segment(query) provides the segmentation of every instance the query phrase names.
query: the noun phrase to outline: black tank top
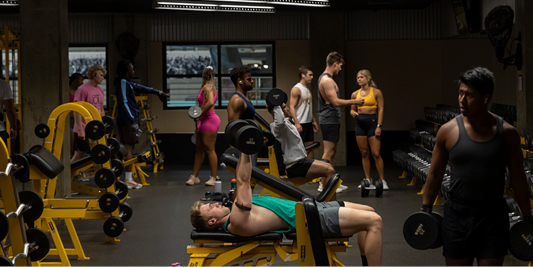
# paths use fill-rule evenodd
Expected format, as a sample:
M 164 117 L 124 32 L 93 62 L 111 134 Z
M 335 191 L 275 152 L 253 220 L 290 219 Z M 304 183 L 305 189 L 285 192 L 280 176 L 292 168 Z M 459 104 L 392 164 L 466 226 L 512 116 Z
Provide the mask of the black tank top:
M 452 148 L 449 149 L 449 158 L 451 169 L 451 180 L 450 195 L 451 199 L 463 204 L 472 206 L 483 205 L 487 205 L 487 203 L 494 203 L 502 199 L 505 182 L 504 178 L 506 169 L 508 154 L 506 142 L 503 133 L 503 121 L 501 117 L 497 116 L 497 131 L 495 136 L 490 140 L 486 142 L 476 142 L 470 139 L 465 129 L 462 114 L 456 117 L 459 129 L 459 136 L 457 141 Z
M 243 111 L 240 117 L 240 119 L 244 119 L 242 120 L 249 119 L 254 120 L 255 116 L 255 108 L 251 102 L 246 99 L 243 95 L 238 92 L 235 92 L 234 95 L 236 94 L 237 95 L 243 99 L 246 104 L 247 108 Z

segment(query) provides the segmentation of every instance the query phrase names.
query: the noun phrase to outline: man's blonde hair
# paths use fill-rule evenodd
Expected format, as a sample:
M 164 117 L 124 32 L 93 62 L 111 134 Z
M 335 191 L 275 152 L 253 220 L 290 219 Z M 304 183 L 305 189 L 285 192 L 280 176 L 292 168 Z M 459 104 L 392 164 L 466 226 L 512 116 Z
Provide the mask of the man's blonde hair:
M 208 224 L 208 219 L 210 218 L 206 218 L 206 216 L 201 213 L 200 208 L 200 207 L 206 203 L 204 203 L 200 201 L 196 201 L 191 208 L 190 220 L 193 227 L 200 231 L 214 230 L 215 227 Z
M 98 65 L 93 65 L 95 66 L 90 67 L 88 71 L 87 75 L 89 79 L 93 79 L 97 73 L 98 71 L 102 71 L 104 75 L 108 72 L 102 67 Z

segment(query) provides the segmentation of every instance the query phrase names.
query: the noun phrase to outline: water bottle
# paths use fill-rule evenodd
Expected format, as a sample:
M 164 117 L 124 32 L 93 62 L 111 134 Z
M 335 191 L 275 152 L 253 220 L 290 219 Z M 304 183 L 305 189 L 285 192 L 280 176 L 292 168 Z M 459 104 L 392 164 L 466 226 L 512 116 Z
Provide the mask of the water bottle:
M 221 193 L 222 191 L 222 184 L 221 180 L 217 175 L 215 185 L 215 193 Z
M 234 177 L 231 181 L 231 187 L 230 191 L 235 191 L 236 187 L 236 180 Z

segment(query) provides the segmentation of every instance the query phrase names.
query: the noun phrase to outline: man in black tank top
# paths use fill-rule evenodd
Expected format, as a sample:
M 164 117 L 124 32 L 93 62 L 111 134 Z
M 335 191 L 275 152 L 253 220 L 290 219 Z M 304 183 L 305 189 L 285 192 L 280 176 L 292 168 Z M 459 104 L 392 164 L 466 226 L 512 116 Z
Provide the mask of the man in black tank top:
M 439 129 L 424 192 L 422 211 L 431 212 L 434 201 L 440 189 L 448 160 L 451 167 L 451 176 L 450 199 L 444 204 L 444 219 L 442 229 L 446 265 L 472 265 L 475 257 L 479 265 L 503 265 L 504 257 L 508 252 L 508 236 L 509 226 L 508 209 L 503 196 L 505 167 L 509 168 L 511 186 L 525 219 L 531 220 L 528 187 L 523 167 L 523 160 L 520 145 L 520 137 L 516 129 L 488 110 L 494 87 L 493 75 L 488 69 L 478 67 L 467 71 L 459 77 L 459 103 L 462 114 L 444 125 Z

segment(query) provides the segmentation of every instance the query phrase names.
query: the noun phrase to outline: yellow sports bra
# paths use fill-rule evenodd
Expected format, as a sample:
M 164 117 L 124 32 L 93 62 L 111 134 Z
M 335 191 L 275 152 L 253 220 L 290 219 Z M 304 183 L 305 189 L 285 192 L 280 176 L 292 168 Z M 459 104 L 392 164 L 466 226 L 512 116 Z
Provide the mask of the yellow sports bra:
M 356 98 L 360 98 L 360 97 L 364 99 L 364 103 L 361 107 L 361 105 L 357 106 L 360 108 L 377 108 L 378 106 L 378 104 L 373 92 L 373 88 L 371 87 L 370 86 L 370 91 L 368 95 L 364 97 L 359 96 L 362 89 L 361 88 L 358 92 Z

